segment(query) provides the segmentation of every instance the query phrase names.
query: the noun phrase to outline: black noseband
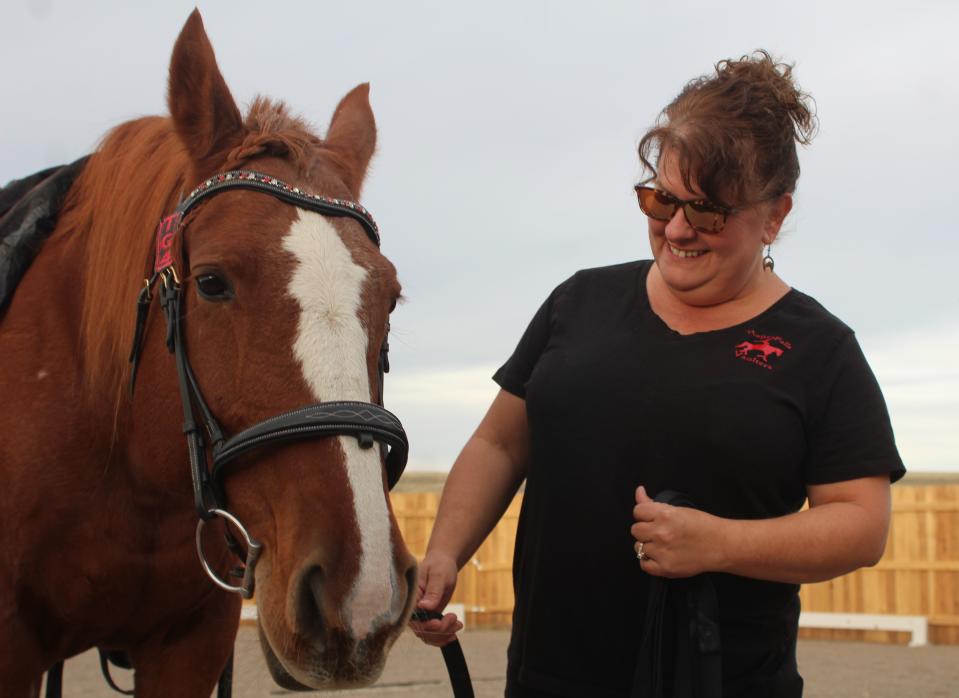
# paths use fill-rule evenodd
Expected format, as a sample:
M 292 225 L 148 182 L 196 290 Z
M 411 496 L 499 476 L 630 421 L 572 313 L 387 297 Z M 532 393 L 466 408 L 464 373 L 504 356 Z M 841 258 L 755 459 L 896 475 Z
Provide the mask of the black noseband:
M 388 444 L 390 449 L 387 459 L 388 483 L 391 489 L 395 483 L 392 474 L 398 479 L 407 458 L 408 446 L 402 424 L 392 413 L 374 404 L 354 401 L 332 401 L 312 405 L 267 419 L 230 438 L 214 451 L 212 477 L 215 482 L 221 469 L 237 457 L 262 445 L 298 440 L 320 438 L 335 435 L 350 435 L 356 437 L 361 448 L 371 448 L 376 440 Z

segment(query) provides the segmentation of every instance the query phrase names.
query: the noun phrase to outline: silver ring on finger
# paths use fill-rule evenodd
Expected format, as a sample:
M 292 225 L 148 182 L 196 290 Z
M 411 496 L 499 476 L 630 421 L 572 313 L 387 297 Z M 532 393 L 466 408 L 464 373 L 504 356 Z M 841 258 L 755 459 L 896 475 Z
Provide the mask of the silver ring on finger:
M 639 542 L 636 554 L 637 559 L 641 562 L 645 560 L 649 557 L 644 550 L 645 542 Z

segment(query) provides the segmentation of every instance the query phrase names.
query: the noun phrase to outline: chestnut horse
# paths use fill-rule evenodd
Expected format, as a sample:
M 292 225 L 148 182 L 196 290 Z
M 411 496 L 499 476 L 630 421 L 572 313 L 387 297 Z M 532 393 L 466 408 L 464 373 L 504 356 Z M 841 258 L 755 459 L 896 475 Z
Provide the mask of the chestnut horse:
M 322 140 L 279 104 L 259 97 L 242 117 L 219 70 L 198 12 L 192 13 L 175 44 L 169 72 L 169 117 L 147 117 L 124 123 L 107 135 L 70 190 L 54 230 L 21 282 L 0 324 L 0 484 L 0 693 L 9 698 L 36 696 L 45 669 L 92 646 L 124 651 L 134 664 L 136 696 L 209 697 L 231 654 L 239 619 L 241 596 L 218 589 L 201 568 L 194 541 L 198 521 L 184 428 L 184 402 L 197 407 L 199 394 L 226 434 L 234 435 L 271 417 L 328 401 L 378 402 L 378 362 L 399 288 L 394 267 L 377 249 L 374 225 L 361 216 L 343 217 L 260 191 L 230 189 L 205 198 L 185 215 L 171 250 L 182 293 L 177 321 L 199 393 L 180 402 L 178 367 L 164 343 L 170 322 L 155 300 L 147 308 L 134 392 L 128 390 L 138 294 L 155 258 L 154 230 L 192 188 L 220 171 L 254 170 L 315 198 L 355 207 L 377 135 L 365 84 L 342 99 Z M 223 501 L 263 548 L 255 573 L 261 642 L 274 678 L 287 687 L 337 688 L 369 684 L 380 674 L 388 650 L 406 623 L 413 597 L 415 562 L 404 545 L 391 510 L 383 449 L 341 430 L 325 438 L 270 444 L 239 456 L 222 476 Z M 222 578 L 237 565 L 218 518 L 203 533 L 205 557 Z

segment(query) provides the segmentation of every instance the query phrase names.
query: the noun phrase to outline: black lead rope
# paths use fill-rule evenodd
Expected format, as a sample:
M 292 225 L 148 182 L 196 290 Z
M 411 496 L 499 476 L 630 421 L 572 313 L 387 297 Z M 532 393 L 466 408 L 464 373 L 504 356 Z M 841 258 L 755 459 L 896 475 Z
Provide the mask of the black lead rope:
M 47 672 L 45 698 L 60 698 L 62 691 L 62 682 L 64 663 L 62 660 L 52 666 Z
M 630 697 L 638 698 L 722 698 L 722 681 L 718 605 L 715 589 L 708 575 L 701 574 L 693 577 L 682 579 L 668 579 L 661 577 L 650 577 L 646 617 Z M 655 497 L 655 501 L 672 505 L 695 508 L 687 496 L 673 491 L 664 491 Z M 672 657 L 671 688 L 667 692 L 664 654 Z M 672 633 L 666 633 L 667 624 L 674 629 L 674 643 L 672 652 L 664 652 L 667 639 Z
M 441 650 L 450 679 L 454 698 L 474 698 L 474 693 L 466 661 L 459 641 L 454 639 L 452 642 L 442 647 Z M 418 608 L 413 611 L 411 619 L 418 622 L 424 622 L 430 620 L 441 620 L 443 616 L 437 612 Z
M 231 651 L 226 665 L 224 668 L 218 683 L 216 698 L 231 698 L 232 694 L 232 685 L 234 658 L 234 652 Z
M 110 663 L 113 663 L 122 668 L 129 669 L 133 669 L 125 653 L 119 652 L 110 652 L 98 647 L 100 662 L 101 672 L 110 688 L 119 693 L 126 695 L 135 695 L 135 689 L 126 690 L 119 687 L 114 681 L 111 675 L 110 668 Z

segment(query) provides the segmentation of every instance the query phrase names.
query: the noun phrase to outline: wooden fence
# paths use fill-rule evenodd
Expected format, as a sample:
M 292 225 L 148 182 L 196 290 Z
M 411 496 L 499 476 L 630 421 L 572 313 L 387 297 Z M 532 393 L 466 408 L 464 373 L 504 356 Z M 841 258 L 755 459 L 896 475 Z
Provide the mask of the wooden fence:
M 801 595 L 804 611 L 912 615 L 928 616 L 930 643 L 959 644 L 959 484 L 902 484 L 893 486 L 893 516 L 886 552 L 879 564 L 832 581 L 804 586 Z M 453 601 L 465 604 L 468 627 L 509 627 L 514 598 L 512 591 L 511 562 L 521 495 L 517 495 L 503 518 L 461 574 Z M 419 558 L 424 555 L 439 499 L 439 492 L 393 493 L 392 501 L 397 520 L 411 552 Z M 904 633 L 881 631 L 827 630 L 803 628 L 800 636 L 828 639 L 858 639 L 876 642 L 901 643 L 907 641 Z

